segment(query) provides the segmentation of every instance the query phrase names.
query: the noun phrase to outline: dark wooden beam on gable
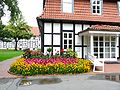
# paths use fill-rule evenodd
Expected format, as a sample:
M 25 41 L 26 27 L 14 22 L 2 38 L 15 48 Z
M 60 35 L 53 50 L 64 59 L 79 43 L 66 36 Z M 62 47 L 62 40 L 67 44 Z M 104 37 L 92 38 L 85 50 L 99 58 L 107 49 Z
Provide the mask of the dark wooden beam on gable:
M 45 2 L 46 0 L 43 0 L 43 8 L 44 10 Z

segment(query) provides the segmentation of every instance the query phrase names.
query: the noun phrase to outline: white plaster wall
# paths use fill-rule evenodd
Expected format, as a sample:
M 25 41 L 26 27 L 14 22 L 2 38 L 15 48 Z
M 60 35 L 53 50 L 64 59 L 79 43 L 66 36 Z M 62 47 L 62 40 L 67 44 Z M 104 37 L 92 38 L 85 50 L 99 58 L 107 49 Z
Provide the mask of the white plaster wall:
M 60 45 L 60 35 L 53 35 L 53 45 Z
M 82 58 L 82 48 L 80 47 L 75 47 L 75 52 L 77 52 L 79 58 Z
M 89 26 L 90 28 L 90 25 L 84 24 L 83 26 L 83 30 L 86 30 Z
M 63 26 L 63 30 L 73 30 L 73 24 L 68 24 L 64 23 Z
M 44 33 L 52 33 L 52 24 L 50 23 L 44 23 Z
M 53 54 L 54 56 L 56 52 L 57 53 L 58 50 L 60 55 L 60 47 L 53 47 Z
M 44 34 L 44 45 L 51 45 L 52 43 L 52 36 L 49 34 Z
M 78 32 L 82 31 L 82 25 L 80 24 L 75 24 L 75 34 L 78 34 Z
M 81 37 L 82 36 L 75 35 L 75 45 L 81 45 L 82 42 Z
M 89 41 L 88 38 L 89 40 L 88 36 L 84 36 L 84 45 L 88 45 Z
M 53 26 L 53 33 L 60 33 L 60 23 L 54 23 Z

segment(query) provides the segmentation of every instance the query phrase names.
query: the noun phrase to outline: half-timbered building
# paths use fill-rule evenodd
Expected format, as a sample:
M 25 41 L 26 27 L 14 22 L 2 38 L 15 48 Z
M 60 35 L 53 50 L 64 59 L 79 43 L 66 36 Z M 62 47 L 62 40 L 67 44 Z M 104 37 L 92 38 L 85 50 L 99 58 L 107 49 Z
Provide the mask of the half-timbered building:
M 63 47 L 66 51 L 67 48 L 71 48 L 79 54 L 77 55 L 81 58 L 85 58 L 85 56 L 89 53 L 96 56 L 99 60 L 103 60 L 116 61 L 120 56 L 120 37 L 119 39 L 120 33 L 120 1 L 118 0 L 44 0 L 43 9 L 43 14 L 38 17 L 37 18 L 38 24 L 41 29 L 41 49 L 44 53 L 49 47 L 53 48 L 53 52 L 54 54 L 56 50 L 60 51 Z

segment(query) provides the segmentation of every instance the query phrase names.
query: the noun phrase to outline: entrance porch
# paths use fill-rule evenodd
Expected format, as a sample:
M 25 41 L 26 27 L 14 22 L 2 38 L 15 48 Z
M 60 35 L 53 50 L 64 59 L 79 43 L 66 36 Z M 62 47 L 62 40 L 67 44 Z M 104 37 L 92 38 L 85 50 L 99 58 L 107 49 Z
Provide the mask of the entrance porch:
M 87 45 L 86 50 L 88 50 L 84 52 L 88 52 L 84 54 L 87 55 L 89 52 L 92 55 L 96 56 L 98 60 L 103 61 L 103 60 L 106 61 L 117 61 L 117 59 L 119 56 L 119 50 L 118 45 L 119 47 L 119 41 L 120 27 L 116 26 L 102 25 L 94 25 L 90 27 L 85 30 L 84 30 L 80 32 L 79 31 L 79 36 L 83 36 L 85 37 L 87 41 L 86 40 Z

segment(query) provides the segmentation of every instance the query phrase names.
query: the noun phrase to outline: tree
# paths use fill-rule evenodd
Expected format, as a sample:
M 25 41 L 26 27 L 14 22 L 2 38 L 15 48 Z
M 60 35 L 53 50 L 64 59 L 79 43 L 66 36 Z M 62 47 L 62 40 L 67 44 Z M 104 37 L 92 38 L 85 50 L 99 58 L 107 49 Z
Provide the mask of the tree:
M 6 9 L 5 5 L 6 6 L 8 7 L 7 11 L 11 12 L 10 13 L 11 20 L 16 20 L 19 15 L 21 14 L 21 10 L 20 12 L 18 5 L 18 1 L 16 0 L 0 0 L 0 21 L 0 25 L 2 25 L 2 21 L 1 18 L 4 16 L 5 12 L 5 7 Z
M 8 32 L 2 29 L 6 26 L 2 24 L 2 20 L 1 19 L 5 14 L 6 13 L 9 12 L 10 14 L 10 18 L 11 16 L 10 20 L 13 21 L 17 20 L 17 18 L 22 16 L 21 11 L 19 9 L 18 5 L 18 1 L 16 0 L 0 0 L 0 40 L 5 41 L 10 41 L 10 37 L 9 39 L 7 38 L 11 36 L 8 35 L 10 35 L 9 32 Z M 7 9 L 7 12 L 6 11 L 5 9 Z
M 5 42 L 10 42 L 12 40 L 8 37 L 11 37 L 8 31 L 7 31 L 3 29 L 5 26 L 6 25 L 0 25 L 0 40 L 4 41 Z
M 4 30 L 8 33 L 10 33 L 8 35 L 10 39 L 14 39 L 15 41 L 15 50 L 17 50 L 17 44 L 20 39 L 29 39 L 33 36 L 32 35 L 30 28 L 31 29 L 30 25 L 29 27 L 26 22 L 21 18 L 17 19 L 19 20 L 14 21 L 10 21 L 8 25 L 6 26 L 5 26 Z

